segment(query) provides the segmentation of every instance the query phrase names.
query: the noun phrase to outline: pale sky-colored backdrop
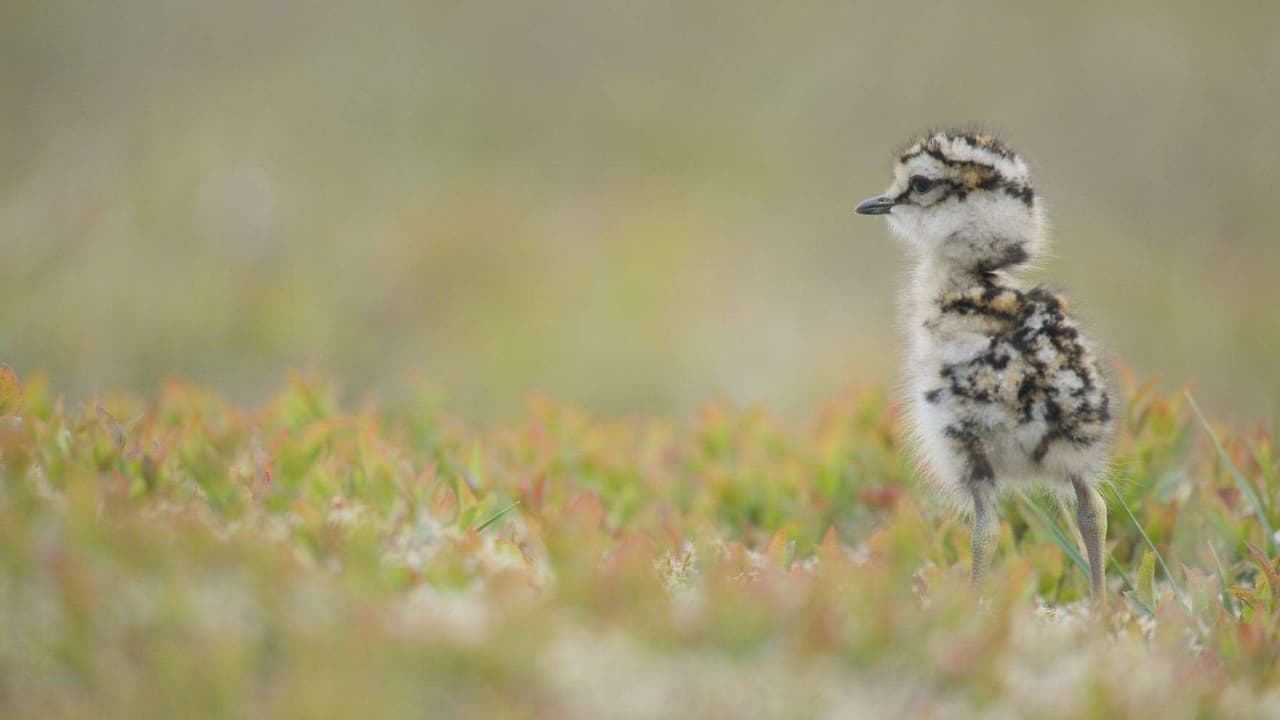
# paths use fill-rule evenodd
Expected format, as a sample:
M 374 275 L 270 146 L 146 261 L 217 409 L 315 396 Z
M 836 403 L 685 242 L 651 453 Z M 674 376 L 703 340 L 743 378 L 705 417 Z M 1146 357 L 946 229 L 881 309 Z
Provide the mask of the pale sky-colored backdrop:
M 604 412 L 684 412 L 717 394 L 786 411 L 806 409 L 847 385 L 891 383 L 899 344 L 893 313 L 905 255 L 880 221 L 852 214 L 854 202 L 884 188 L 895 148 L 929 126 L 980 123 L 998 131 L 1027 157 L 1052 214 L 1056 255 L 1038 275 L 1067 288 L 1099 337 L 1140 374 L 1163 372 L 1173 384 L 1191 380 L 1216 413 L 1249 420 L 1272 416 L 1280 405 L 1280 8 L 1276 3 L 785 2 L 552 0 L 536 2 L 126 1 L 4 0 L 0 9 L 0 356 L 24 374 L 43 368 L 68 393 L 152 388 L 170 376 L 191 377 L 250 401 L 279 382 L 286 368 L 309 365 L 340 378 L 351 393 L 394 392 L 415 372 L 442 391 L 450 406 L 479 418 L 512 413 L 533 389 Z

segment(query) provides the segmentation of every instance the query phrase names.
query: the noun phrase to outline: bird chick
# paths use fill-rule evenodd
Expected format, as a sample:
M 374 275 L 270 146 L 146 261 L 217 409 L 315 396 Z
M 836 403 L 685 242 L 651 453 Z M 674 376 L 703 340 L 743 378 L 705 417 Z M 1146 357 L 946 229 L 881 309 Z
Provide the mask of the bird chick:
M 891 230 L 909 244 L 915 265 L 903 307 L 908 335 L 907 408 L 928 478 L 972 517 L 972 579 L 980 586 L 998 536 L 997 495 L 1002 488 L 1017 484 L 1039 484 L 1073 503 L 1088 557 L 1094 601 L 1102 599 L 1104 580 L 1103 556 L 1106 533 L 1106 506 L 1097 488 L 1105 471 L 1112 432 L 1111 402 L 1094 351 L 1068 314 L 1066 301 L 1055 292 L 1020 281 L 1016 274 L 1045 251 L 1046 234 L 1043 204 L 1031 185 L 1027 165 L 1010 148 L 989 134 L 934 132 L 914 143 L 898 157 L 889 190 L 856 206 L 858 214 L 886 215 Z

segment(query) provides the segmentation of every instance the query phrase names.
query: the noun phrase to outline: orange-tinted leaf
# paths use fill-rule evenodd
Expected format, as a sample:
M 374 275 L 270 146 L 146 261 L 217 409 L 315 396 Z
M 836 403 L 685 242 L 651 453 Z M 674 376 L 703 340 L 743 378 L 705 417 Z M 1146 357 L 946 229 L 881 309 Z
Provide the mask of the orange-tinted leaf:
M 17 375 L 13 368 L 4 364 L 0 364 L 0 416 L 15 414 L 20 408 L 22 404 L 23 393 L 21 384 Z

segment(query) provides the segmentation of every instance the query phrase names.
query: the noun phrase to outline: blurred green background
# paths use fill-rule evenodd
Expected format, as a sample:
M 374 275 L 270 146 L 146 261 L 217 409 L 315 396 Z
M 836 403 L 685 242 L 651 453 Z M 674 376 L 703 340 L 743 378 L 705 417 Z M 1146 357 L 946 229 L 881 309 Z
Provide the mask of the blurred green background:
M 853 203 L 884 188 L 895 148 L 929 126 L 978 123 L 995 128 L 1029 159 L 1054 221 L 1055 255 L 1038 275 L 1066 287 L 1102 341 L 1139 374 L 1162 372 L 1173 382 L 1192 381 L 1217 415 L 1270 416 L 1280 404 L 1280 219 L 1275 166 L 1280 157 L 1280 11 L 1275 3 L 803 3 L 551 1 L 541 2 L 83 2 L 2 0 L 0 20 L 0 357 L 24 374 L 47 369 L 58 387 L 79 395 L 115 386 L 147 390 L 171 375 L 187 376 L 251 400 L 290 367 L 308 366 L 339 376 L 350 392 L 394 392 L 415 374 L 441 389 L 452 407 L 480 418 L 510 413 L 534 389 L 605 412 L 681 412 L 718 394 L 788 411 L 805 408 L 844 385 L 892 382 L 899 349 L 894 307 L 906 260 L 882 223 L 853 215 Z

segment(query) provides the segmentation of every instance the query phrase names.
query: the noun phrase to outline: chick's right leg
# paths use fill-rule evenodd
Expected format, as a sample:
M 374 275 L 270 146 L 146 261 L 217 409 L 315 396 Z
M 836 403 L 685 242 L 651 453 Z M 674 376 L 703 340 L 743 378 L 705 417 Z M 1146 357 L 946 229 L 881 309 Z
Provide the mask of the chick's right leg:
M 971 568 L 972 582 L 975 587 L 981 589 L 989 565 L 996 546 L 999 532 L 999 520 L 996 509 L 996 494 L 993 479 L 972 479 L 970 483 L 973 505 L 971 548 L 972 563 Z

